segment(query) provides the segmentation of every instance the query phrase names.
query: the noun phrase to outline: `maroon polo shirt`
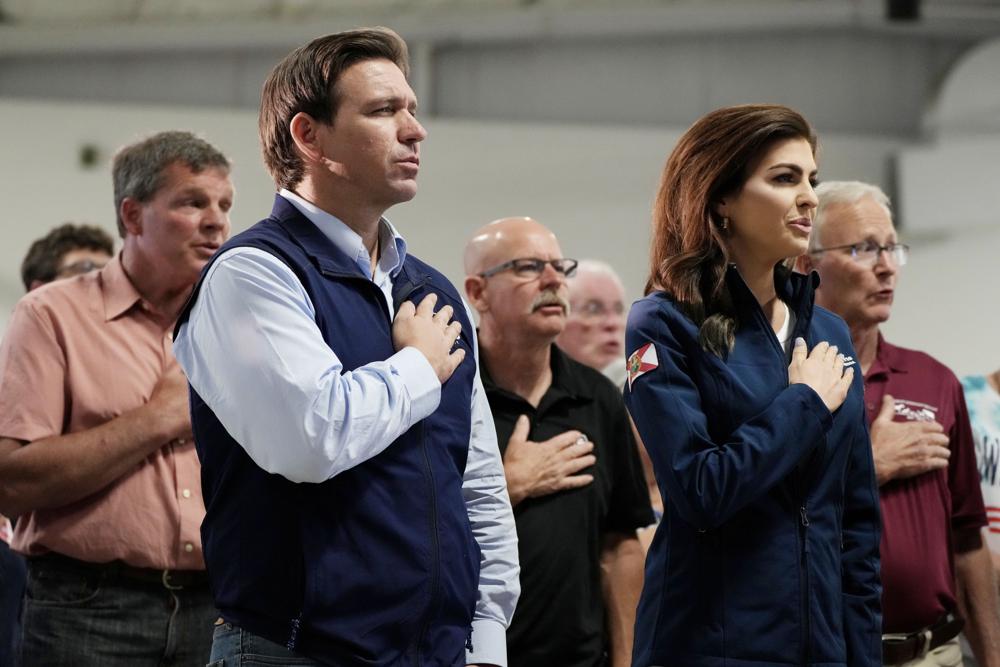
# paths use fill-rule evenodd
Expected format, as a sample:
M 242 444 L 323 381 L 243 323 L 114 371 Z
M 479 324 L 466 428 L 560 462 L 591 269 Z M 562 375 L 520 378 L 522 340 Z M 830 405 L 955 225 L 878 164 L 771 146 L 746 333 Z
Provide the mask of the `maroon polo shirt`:
M 914 632 L 937 622 L 943 615 L 956 609 L 953 550 L 956 536 L 977 533 L 987 522 L 975 460 L 974 441 L 961 385 L 950 370 L 927 354 L 894 346 L 884 341 L 880 336 L 875 360 L 865 377 L 865 400 L 869 423 L 878 415 L 884 394 L 895 398 L 895 421 L 938 421 L 949 437 L 951 454 L 948 467 L 906 479 L 893 480 L 879 488 L 882 519 L 881 560 L 883 627 L 885 633 Z

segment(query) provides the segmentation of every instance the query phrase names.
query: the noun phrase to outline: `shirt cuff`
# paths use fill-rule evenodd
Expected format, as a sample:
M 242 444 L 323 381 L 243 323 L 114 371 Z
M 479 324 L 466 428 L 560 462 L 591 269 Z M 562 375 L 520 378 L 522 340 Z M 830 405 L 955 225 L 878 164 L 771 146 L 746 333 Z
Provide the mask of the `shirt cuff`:
M 499 667 L 507 667 L 506 638 L 506 629 L 500 622 L 488 619 L 473 620 L 470 644 L 472 648 L 466 651 L 466 665 L 495 665 Z
M 437 408 L 440 402 L 441 384 L 433 368 L 422 353 L 414 347 L 405 347 L 388 359 L 391 371 L 400 378 L 408 393 L 411 401 L 411 414 L 412 424 L 431 415 Z

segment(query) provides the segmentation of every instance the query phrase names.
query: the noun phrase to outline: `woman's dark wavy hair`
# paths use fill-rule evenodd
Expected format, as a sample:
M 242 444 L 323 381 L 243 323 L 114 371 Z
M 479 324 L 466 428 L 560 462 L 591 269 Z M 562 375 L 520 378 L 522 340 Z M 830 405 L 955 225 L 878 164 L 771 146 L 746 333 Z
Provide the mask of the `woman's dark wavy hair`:
M 743 105 L 718 109 L 704 116 L 685 132 L 667 160 L 654 206 L 650 272 L 645 293 L 662 290 L 670 294 L 700 328 L 699 341 L 704 349 L 721 357 L 726 356 L 733 346 L 737 324 L 736 313 L 725 280 L 729 260 L 721 216 L 713 209 L 724 198 L 738 193 L 759 161 L 775 142 L 791 138 L 807 139 L 815 155 L 817 141 L 813 129 L 798 112 L 780 105 Z

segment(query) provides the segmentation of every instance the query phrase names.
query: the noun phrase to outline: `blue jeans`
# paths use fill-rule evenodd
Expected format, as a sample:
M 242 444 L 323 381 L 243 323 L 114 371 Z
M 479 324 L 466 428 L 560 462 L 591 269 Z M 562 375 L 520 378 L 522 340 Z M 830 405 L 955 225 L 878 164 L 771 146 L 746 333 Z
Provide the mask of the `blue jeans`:
M 223 623 L 215 626 L 210 661 L 208 667 L 273 667 L 277 665 L 286 665 L 310 667 L 323 667 L 319 663 L 292 652 L 283 646 L 237 627 L 229 623 Z
M 162 584 L 136 581 L 104 571 L 87 569 L 35 559 L 29 561 L 29 573 L 24 605 L 21 655 L 23 667 L 203 667 L 210 651 L 212 625 L 217 614 L 207 585 L 177 590 L 168 589 Z
M 10 549 L 6 542 L 0 541 L 0 665 L 7 667 L 16 667 L 20 629 L 21 608 L 26 579 L 26 566 L 23 557 Z

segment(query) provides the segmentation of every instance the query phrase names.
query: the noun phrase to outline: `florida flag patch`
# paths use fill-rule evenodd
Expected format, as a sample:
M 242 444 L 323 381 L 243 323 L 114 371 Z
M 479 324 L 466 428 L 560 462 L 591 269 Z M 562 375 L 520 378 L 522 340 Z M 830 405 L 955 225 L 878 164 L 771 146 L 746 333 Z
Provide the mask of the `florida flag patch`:
M 628 374 L 629 389 L 631 390 L 633 382 L 642 375 L 658 367 L 658 360 L 655 348 L 652 343 L 647 343 L 634 352 L 628 357 L 626 367 Z

